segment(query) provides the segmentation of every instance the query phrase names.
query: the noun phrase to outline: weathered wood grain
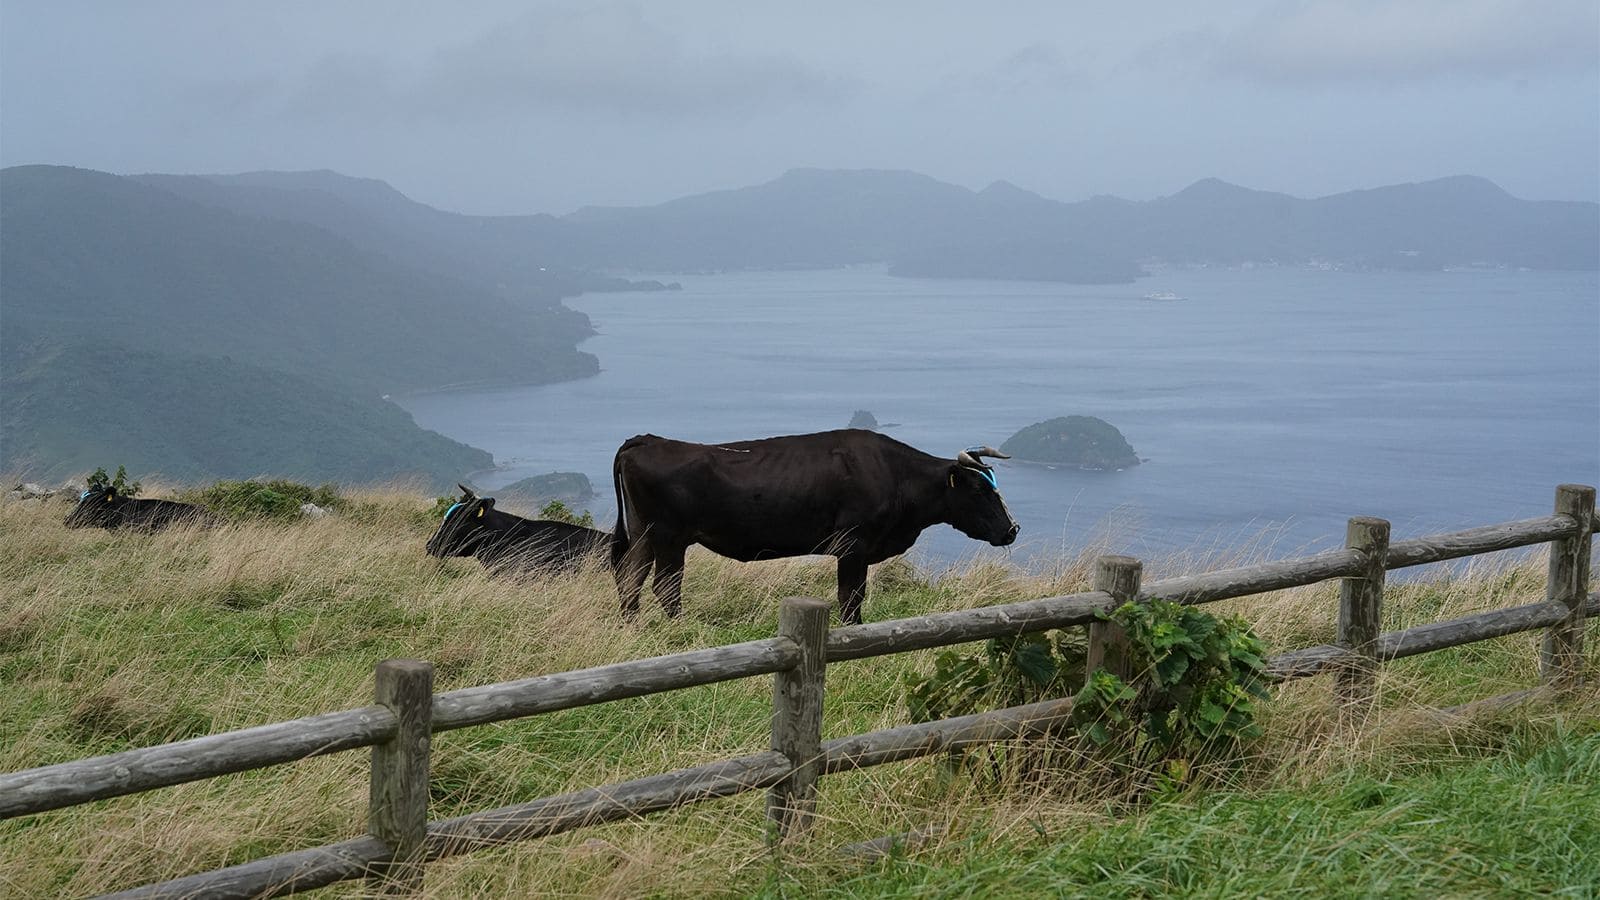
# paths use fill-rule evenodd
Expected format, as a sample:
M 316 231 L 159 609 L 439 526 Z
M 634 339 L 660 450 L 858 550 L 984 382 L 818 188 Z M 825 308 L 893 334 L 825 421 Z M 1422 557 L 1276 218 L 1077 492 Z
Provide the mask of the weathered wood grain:
M 1377 642 L 1381 632 L 1382 604 L 1391 523 L 1382 519 L 1367 517 L 1355 517 L 1348 520 L 1346 547 L 1360 553 L 1363 559 L 1362 571 L 1341 580 L 1336 643 L 1350 651 L 1336 672 L 1335 694 L 1346 706 L 1367 704 L 1375 690 L 1377 667 Z
M 810 824 L 815 808 L 816 783 L 820 774 L 825 665 L 824 653 L 829 621 L 830 603 L 819 599 L 796 597 L 784 599 L 780 608 L 779 634 L 793 641 L 801 649 L 801 661 L 792 669 L 774 674 L 771 749 L 784 755 L 792 765 L 791 773 L 771 789 L 768 796 L 767 813 L 783 838 L 801 832 Z
M 437 732 L 577 707 L 787 670 L 800 663 L 801 652 L 791 639 L 778 637 L 482 686 L 461 689 L 434 696 L 433 727 Z
M 1512 634 L 1535 630 L 1566 618 L 1567 607 L 1551 600 L 1536 603 L 1485 612 L 1382 634 L 1377 640 L 1374 655 L 1380 661 L 1402 658 Z M 1334 644 L 1324 644 L 1274 655 L 1267 659 L 1267 675 L 1270 680 L 1279 681 L 1311 676 L 1336 669 L 1348 660 L 1351 651 Z M 1589 596 L 1587 607 L 1591 614 L 1600 616 L 1600 591 Z
M 245 900 L 282 896 L 360 878 L 390 855 L 390 850 L 383 842 L 370 835 L 351 840 L 256 860 L 239 865 L 105 895 L 102 900 L 193 900 Z
M 1546 517 L 1509 522 L 1449 533 L 1391 542 L 1389 549 L 1387 567 L 1391 570 L 1538 544 L 1574 535 L 1579 525 L 1570 515 L 1555 515 Z
M 895 620 L 836 628 L 828 635 L 827 658 L 829 663 L 893 654 L 915 650 L 1086 624 L 1095 620 L 1097 614 L 1110 608 L 1113 600 L 1107 593 L 1091 591 L 1002 605 L 946 612 Z
M 1422 625 L 1398 632 L 1384 633 L 1377 642 L 1376 657 L 1381 660 L 1396 659 L 1517 633 L 1539 629 L 1565 618 L 1568 612 L 1564 604 L 1546 601 L 1521 606 L 1488 611 L 1441 622 Z
M 415 660 L 393 659 L 378 663 L 375 674 L 375 700 L 395 714 L 399 722 L 394 737 L 373 746 L 369 792 L 369 833 L 385 843 L 392 854 L 375 868 L 369 877 L 378 893 L 396 895 L 419 892 L 423 885 L 425 859 L 423 855 L 428 813 L 433 667 L 430 663 Z
M 425 850 L 429 861 L 664 810 L 685 804 L 770 787 L 790 772 L 790 761 L 782 754 L 770 751 L 634 780 L 593 788 L 429 824 Z M 115 894 L 119 900 L 158 898 L 242 898 L 279 896 L 363 877 L 390 854 L 383 842 L 368 836 L 330 845 L 280 855 Z
M 1265 675 L 1267 680 L 1276 682 L 1317 675 L 1327 671 L 1331 671 L 1347 663 L 1352 651 L 1334 644 L 1323 644 L 1274 655 L 1266 658 Z
M 921 724 L 903 726 L 824 742 L 822 749 L 825 757 L 824 772 L 830 774 L 894 762 L 985 743 L 1044 734 L 1066 724 L 1074 704 L 1070 697 L 1043 702 Z
M 1200 604 L 1316 583 L 1337 577 L 1349 576 L 1363 571 L 1364 559 L 1359 553 L 1348 549 L 1339 549 L 1291 560 L 1276 561 L 1188 576 L 1165 579 L 1144 584 L 1140 592 L 1140 599 L 1163 599 L 1187 605 Z
M 1540 649 L 1540 672 L 1546 683 L 1568 688 L 1581 682 L 1583 675 L 1583 646 L 1586 598 L 1589 582 L 1596 489 L 1587 485 L 1563 484 L 1556 489 L 1555 514 L 1573 518 L 1578 526 L 1576 534 L 1553 541 L 1551 546 L 1548 568 L 1547 599 L 1564 604 L 1569 613 L 1561 622 L 1553 624 L 1545 633 Z
M 1124 628 L 1112 622 L 1096 620 L 1089 625 L 1088 641 L 1085 666 L 1088 673 L 1103 668 L 1124 681 L 1131 680 L 1132 674 L 1131 644 Z M 1112 597 L 1112 610 L 1138 598 L 1142 573 L 1142 562 L 1126 556 L 1104 555 L 1097 559 L 1093 588 Z
M 432 860 L 503 844 L 561 833 L 580 827 L 638 816 L 696 802 L 771 787 L 791 772 L 790 759 L 774 750 L 606 786 L 598 787 L 438 822 L 429 827 L 428 854 Z
M 9 818 L 84 803 L 365 746 L 391 738 L 398 722 L 392 713 L 380 705 L 308 717 L 167 744 L 0 775 L 0 818 Z

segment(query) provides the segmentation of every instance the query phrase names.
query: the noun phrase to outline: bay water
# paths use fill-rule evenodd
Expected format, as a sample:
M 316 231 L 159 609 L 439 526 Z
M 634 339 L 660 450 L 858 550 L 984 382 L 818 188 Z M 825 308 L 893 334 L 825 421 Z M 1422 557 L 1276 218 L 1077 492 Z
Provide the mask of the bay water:
M 681 292 L 585 295 L 568 302 L 589 315 L 599 333 L 582 346 L 601 360 L 597 377 L 553 385 L 408 396 L 399 400 L 423 426 L 494 453 L 500 468 L 474 476 L 484 489 L 555 470 L 587 473 L 599 495 L 588 505 L 602 524 L 612 519 L 611 458 L 624 438 L 646 432 L 692 441 L 721 442 L 844 427 L 855 409 L 872 411 L 888 435 L 944 457 L 976 443 L 996 445 L 1027 424 L 1064 415 L 1097 415 L 1119 428 L 1146 463 L 1120 471 L 1084 471 L 1000 462 L 999 487 L 1024 530 L 1014 548 L 992 549 L 942 525 L 926 532 L 911 556 L 934 566 L 996 556 L 1033 567 L 1092 546 L 1148 558 L 1289 556 L 1340 545 L 1348 516 L 1371 515 L 1392 520 L 1395 539 L 1549 514 L 1557 483 L 1600 481 L 1600 276 L 1591 272 L 1454 271 L 1431 273 L 1360 273 L 1294 268 L 1160 270 L 1130 286 L 893 278 L 879 266 L 833 270 L 677 276 Z

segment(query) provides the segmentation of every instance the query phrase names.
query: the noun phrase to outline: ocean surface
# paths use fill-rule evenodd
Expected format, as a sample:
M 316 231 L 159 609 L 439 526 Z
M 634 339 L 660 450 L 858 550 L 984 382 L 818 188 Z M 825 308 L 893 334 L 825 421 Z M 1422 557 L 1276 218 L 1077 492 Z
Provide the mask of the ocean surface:
M 879 266 L 838 270 L 677 276 L 682 292 L 587 295 L 568 302 L 589 315 L 600 334 L 582 345 L 601 360 L 599 376 L 566 384 L 400 397 L 420 425 L 492 452 L 502 468 L 474 477 L 484 489 L 554 470 L 585 472 L 599 495 L 590 506 L 601 523 L 613 520 L 610 460 L 623 439 L 644 432 L 695 441 L 718 442 L 845 427 L 855 409 L 871 410 L 889 435 L 940 456 L 983 442 L 997 446 L 1021 427 L 1058 415 L 1094 415 L 1117 426 L 1147 463 L 1116 472 L 1077 471 L 1000 462 L 999 487 L 1024 530 L 1013 548 L 991 548 L 942 525 L 925 532 L 911 556 L 927 566 L 998 556 L 1030 568 L 1090 545 L 1152 559 L 1288 556 L 1341 545 L 1347 517 L 1366 514 L 1392 520 L 1395 539 L 1550 514 L 1557 483 L 1600 483 L 1600 278 L 1594 273 L 1479 271 L 1403 274 L 1269 268 L 1164 270 L 1123 287 L 891 278 Z M 1145 300 L 1162 291 L 1184 299 Z

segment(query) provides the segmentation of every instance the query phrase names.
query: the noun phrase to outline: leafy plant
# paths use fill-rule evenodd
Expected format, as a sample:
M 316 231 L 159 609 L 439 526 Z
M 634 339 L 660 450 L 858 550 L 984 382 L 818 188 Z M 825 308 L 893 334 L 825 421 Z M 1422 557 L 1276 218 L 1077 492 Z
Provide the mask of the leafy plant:
M 552 500 L 541 508 L 539 515 L 541 519 L 552 520 L 585 527 L 593 528 L 595 524 L 592 512 L 586 510 L 580 515 L 560 500 Z
M 1056 738 L 1105 757 L 1107 770 L 1140 784 L 1170 789 L 1188 782 L 1194 762 L 1230 759 L 1240 742 L 1260 735 L 1256 703 L 1267 696 L 1263 678 L 1264 645 L 1239 618 L 1216 618 L 1198 609 L 1158 600 L 1149 603 L 1127 604 L 1104 617 L 1125 630 L 1131 646 L 1129 662 L 1133 677 L 1129 682 L 1102 668 L 1086 674 L 1087 644 L 1078 630 L 1031 634 L 988 642 L 980 655 L 940 654 L 930 675 L 907 678 L 906 700 L 913 721 L 924 722 L 1067 696 L 1075 697 L 1069 728 Z
M 991 709 L 1027 704 L 1075 693 L 1082 687 L 1086 646 L 1081 632 L 1056 631 L 989 640 L 981 654 L 964 656 L 947 650 L 937 656 L 933 674 L 923 677 L 908 677 L 906 698 L 913 721 L 922 722 L 971 714 Z
M 99 467 L 88 478 L 87 483 L 89 490 L 99 490 L 112 489 L 118 496 L 129 497 L 135 497 L 141 489 L 140 482 L 127 482 L 125 467 L 120 464 L 114 477 L 108 475 L 104 467 Z
M 1073 717 L 1093 744 L 1118 749 L 1134 767 L 1176 760 L 1187 761 L 1228 757 L 1241 741 L 1259 736 L 1256 702 L 1268 696 L 1264 678 L 1264 644 L 1236 617 L 1218 618 L 1193 607 L 1157 600 L 1147 603 L 1129 603 L 1108 615 L 1108 620 L 1123 627 L 1131 644 L 1130 669 L 1135 675 L 1130 685 L 1105 670 L 1097 671 L 1077 699 Z
M 333 485 L 324 485 L 315 488 L 288 480 L 278 479 L 264 482 L 252 481 L 220 481 L 208 487 L 186 493 L 184 499 L 200 504 L 231 519 L 272 519 L 291 520 L 299 518 L 301 506 L 308 502 L 327 509 L 340 509 L 345 503 Z

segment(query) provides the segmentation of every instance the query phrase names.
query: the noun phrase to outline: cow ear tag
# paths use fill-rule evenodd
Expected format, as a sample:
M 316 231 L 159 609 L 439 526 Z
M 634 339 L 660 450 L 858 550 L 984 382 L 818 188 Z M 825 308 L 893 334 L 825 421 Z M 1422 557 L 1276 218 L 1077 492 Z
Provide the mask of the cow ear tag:
M 954 481 L 955 483 L 955 478 L 953 472 L 949 476 L 949 486 L 953 488 L 955 486 Z
M 477 517 L 482 518 L 484 515 L 484 508 L 480 506 L 477 511 Z

